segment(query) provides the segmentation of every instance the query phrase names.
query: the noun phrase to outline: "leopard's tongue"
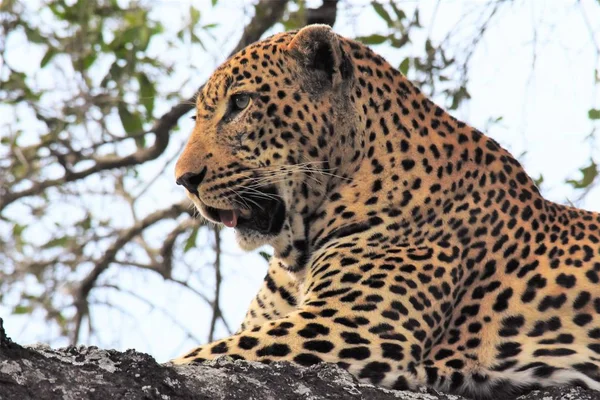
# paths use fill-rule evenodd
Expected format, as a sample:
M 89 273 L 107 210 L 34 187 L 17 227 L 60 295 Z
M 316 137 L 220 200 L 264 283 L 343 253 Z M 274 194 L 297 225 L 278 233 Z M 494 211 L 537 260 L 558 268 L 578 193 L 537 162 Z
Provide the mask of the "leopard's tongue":
M 237 210 L 219 210 L 219 216 L 221 221 L 225 226 L 229 227 L 234 228 L 237 226 L 238 214 Z

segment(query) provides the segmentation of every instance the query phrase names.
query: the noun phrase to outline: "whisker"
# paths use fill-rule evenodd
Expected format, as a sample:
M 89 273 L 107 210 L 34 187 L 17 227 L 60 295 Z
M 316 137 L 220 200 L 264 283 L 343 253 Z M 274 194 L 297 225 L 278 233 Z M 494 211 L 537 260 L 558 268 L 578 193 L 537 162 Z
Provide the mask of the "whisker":
M 263 171 L 260 175 L 264 175 L 276 173 L 301 173 L 306 172 L 328 176 L 334 177 L 345 180 L 350 180 L 350 178 L 339 175 L 328 171 L 334 171 L 336 168 L 322 169 L 312 168 L 308 168 L 301 164 L 293 164 L 295 165 L 284 166 L 268 167 L 268 169 L 263 167 L 259 168 L 251 169 L 251 171 Z
M 253 196 L 260 198 L 271 200 L 275 200 L 278 201 L 279 199 L 278 197 L 272 194 L 262 192 L 254 188 L 250 187 L 244 187 L 244 189 L 247 189 L 253 192 Z
M 234 194 L 238 198 L 242 201 L 244 205 L 242 208 L 250 210 L 251 208 L 244 197 L 239 194 L 235 189 L 236 188 L 230 188 L 230 189 Z M 234 199 L 231 199 L 237 204 L 241 204 L 241 203 Z M 251 199 L 247 199 L 247 200 L 252 201 Z
M 284 182 L 287 180 L 297 181 L 300 177 L 286 174 L 278 174 L 264 177 L 256 178 L 251 179 L 251 185 L 248 186 L 256 187 L 260 187 L 267 186 L 270 184 Z M 311 174 L 306 174 L 305 176 L 310 179 L 311 179 L 320 185 L 323 185 L 324 183 L 316 177 Z M 317 189 L 307 181 L 307 185 L 312 189 Z

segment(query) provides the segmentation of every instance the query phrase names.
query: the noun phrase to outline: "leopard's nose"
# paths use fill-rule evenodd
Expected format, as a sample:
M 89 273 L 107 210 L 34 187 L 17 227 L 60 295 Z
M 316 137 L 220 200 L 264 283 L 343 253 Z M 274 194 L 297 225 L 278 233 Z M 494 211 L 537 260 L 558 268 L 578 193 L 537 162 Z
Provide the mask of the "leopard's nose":
M 178 178 L 176 179 L 176 183 L 185 187 L 189 192 L 193 194 L 198 195 L 198 187 L 201 183 L 205 177 L 207 172 L 207 167 L 205 166 L 199 173 L 189 172 L 183 174 Z

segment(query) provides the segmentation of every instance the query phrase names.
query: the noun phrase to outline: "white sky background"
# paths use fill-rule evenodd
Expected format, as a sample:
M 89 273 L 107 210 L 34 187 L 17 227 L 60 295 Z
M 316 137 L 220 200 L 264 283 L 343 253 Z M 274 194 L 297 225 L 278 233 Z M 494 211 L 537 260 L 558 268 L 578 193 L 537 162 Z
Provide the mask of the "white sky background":
M 490 26 L 472 59 L 469 83 L 470 101 L 453 114 L 493 137 L 522 161 L 532 177 L 544 176 L 542 190 L 548 199 L 561 203 L 577 200 L 579 193 L 563 182 L 569 178 L 581 179 L 577 169 L 587 165 L 591 157 L 600 162 L 599 146 L 586 139 L 593 127 L 586 114 L 590 107 L 600 108 L 600 96 L 594 82 L 593 70 L 597 61 L 586 20 L 597 33 L 595 40 L 600 44 L 600 15 L 597 0 L 568 1 L 564 0 L 525 0 L 503 7 Z M 207 336 L 210 311 L 201 301 L 178 287 L 165 285 L 159 277 L 131 268 L 112 268 L 106 273 L 118 275 L 119 282 L 151 300 L 161 308 L 174 310 L 172 319 L 125 294 L 107 294 L 109 301 L 120 302 L 135 318 L 97 308 L 94 323 L 99 337 L 85 343 L 124 350 L 130 348 L 149 353 L 164 362 L 199 343 L 186 339 L 174 321 L 182 323 L 202 342 Z M 175 90 L 183 86 L 182 98 L 188 98 L 236 44 L 252 9 L 246 0 L 221 0 L 214 9 L 208 1 L 163 0 L 155 2 L 153 17 L 161 20 L 167 30 L 180 26 L 192 4 L 202 11 L 201 24 L 219 23 L 213 34 L 218 38 L 228 38 L 225 42 L 206 39 L 207 52 L 192 46 L 188 52 L 164 52 L 165 44 L 155 39 L 149 52 L 182 66 L 173 75 L 161 80 L 160 90 Z M 469 36 L 481 20 L 480 12 L 483 1 L 443 0 L 435 12 L 437 0 L 419 1 L 423 33 L 413 38 L 414 44 L 398 50 L 382 44 L 373 48 L 397 67 L 406 56 L 422 54 L 425 35 L 429 32 L 435 44 L 460 21 L 464 28 L 460 33 Z M 258 288 L 266 270 L 266 263 L 256 253 L 244 254 L 235 245 L 232 233 L 225 234 L 224 279 L 221 302 L 229 324 L 235 330 L 243 317 L 248 304 Z M 374 12 L 368 1 L 341 1 L 335 28 L 338 33 L 353 36 L 388 32 L 385 24 Z M 9 315 L 9 308 L 0 306 L 8 334 L 20 343 L 36 342 L 52 336 L 41 318 Z M 173 182 L 171 164 L 139 206 L 140 215 L 144 215 L 181 199 L 184 191 Z M 37 64 L 31 60 L 44 55 L 43 50 L 22 49 L 15 43 L 13 68 L 32 71 Z M 183 117 L 165 159 L 176 154 L 192 126 L 192 120 Z M 600 212 L 600 191 L 597 187 L 578 206 Z M 200 264 L 212 261 L 212 251 L 191 251 L 187 261 Z M 142 168 L 142 173 L 150 180 L 165 167 L 160 161 Z M 206 268 L 191 278 L 208 286 L 212 285 L 212 269 Z M 410 16 L 417 1 L 397 1 Z M 162 115 L 172 104 L 156 104 L 155 115 Z M 487 129 L 489 119 L 503 117 L 501 122 Z M 166 230 L 154 231 L 154 240 L 159 241 Z M 101 210 L 113 205 L 100 203 L 92 205 Z M 319 6 L 321 1 L 308 1 L 310 6 Z M 217 334 L 222 336 L 227 332 L 220 326 Z M 63 345 L 67 342 L 56 341 L 52 345 Z M 199 243 L 212 238 L 199 238 Z M 280 25 L 269 33 L 281 30 Z

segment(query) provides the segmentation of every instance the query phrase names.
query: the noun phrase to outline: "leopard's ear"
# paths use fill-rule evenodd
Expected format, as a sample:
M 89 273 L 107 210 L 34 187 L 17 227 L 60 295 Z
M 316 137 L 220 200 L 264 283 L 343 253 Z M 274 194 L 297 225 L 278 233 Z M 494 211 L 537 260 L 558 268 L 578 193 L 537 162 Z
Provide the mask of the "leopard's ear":
M 326 79 L 334 85 L 347 77 L 348 73 L 348 61 L 341 48 L 338 38 L 329 25 L 314 24 L 299 30 L 288 46 L 288 50 L 293 57 L 301 64 L 301 66 L 310 72 L 315 73 Z

